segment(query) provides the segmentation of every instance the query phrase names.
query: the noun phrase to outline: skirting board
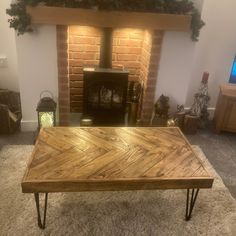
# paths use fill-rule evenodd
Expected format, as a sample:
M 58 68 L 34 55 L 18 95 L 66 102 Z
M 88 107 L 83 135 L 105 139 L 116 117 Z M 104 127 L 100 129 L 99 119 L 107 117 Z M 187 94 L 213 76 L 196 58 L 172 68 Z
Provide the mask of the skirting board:
M 36 120 L 22 120 L 21 123 L 21 131 L 26 132 L 32 131 L 36 131 L 38 127 L 38 121 Z M 58 125 L 58 120 L 57 123 Z
M 36 120 L 22 120 L 21 123 L 21 129 L 23 132 L 32 131 L 36 131 L 38 126 L 38 121 Z M 209 119 L 212 120 L 214 116 L 215 108 L 208 108 L 209 115 Z M 190 107 L 185 107 L 185 111 L 189 111 L 190 109 Z M 73 124 L 72 125 L 73 127 Z
M 21 123 L 21 131 L 25 132 L 32 131 L 36 131 L 38 126 L 38 121 L 36 120 L 22 120 Z

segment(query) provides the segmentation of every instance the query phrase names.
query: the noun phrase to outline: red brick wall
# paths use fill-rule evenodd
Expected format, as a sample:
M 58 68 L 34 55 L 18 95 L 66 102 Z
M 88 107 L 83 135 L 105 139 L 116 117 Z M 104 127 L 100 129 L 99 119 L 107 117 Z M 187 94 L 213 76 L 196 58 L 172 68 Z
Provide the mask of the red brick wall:
M 68 56 L 68 31 L 67 33 L 68 27 L 66 26 L 57 26 L 57 43 L 58 65 L 58 98 L 59 120 L 59 125 L 64 126 L 68 125 L 69 120 L 70 106 L 70 100 L 69 81 L 69 77 Z
M 135 29 L 117 29 L 113 31 L 113 67 L 116 67 L 117 65 L 121 65 L 128 69 L 129 71 L 129 81 L 138 81 L 140 80 L 141 58 L 142 46 L 143 36 L 144 38 L 143 30 Z
M 101 30 L 97 28 L 90 27 L 76 26 L 69 26 L 68 34 L 69 34 L 69 67 L 70 91 L 70 112 L 82 112 L 83 96 L 83 67 L 90 66 L 98 65 L 99 61 L 100 51 L 100 42 Z
M 144 124 L 145 125 L 149 125 L 152 117 L 154 107 L 154 103 L 156 87 L 158 72 L 160 56 L 161 52 L 161 48 L 163 37 L 163 31 L 157 30 L 155 31 L 145 31 L 145 36 L 143 42 L 142 54 L 142 58 L 141 77 L 144 82 L 144 92 L 141 113 L 141 119 Z
M 91 27 L 73 26 L 69 26 L 69 61 L 70 95 L 70 102 L 71 112 L 82 112 L 82 108 L 83 98 L 82 94 L 83 88 L 83 67 L 88 66 L 95 66 L 99 65 L 100 51 L 101 29 Z M 129 80 L 136 81 L 140 80 L 140 64 L 142 48 L 143 34 L 143 30 L 129 29 L 117 29 L 113 31 L 113 47 L 112 62 L 113 68 L 120 67 L 122 66 L 126 68 L 130 71 Z
M 142 68 L 144 76 L 143 81 L 144 79 L 144 88 L 145 86 L 142 105 L 141 115 L 141 119 L 144 125 L 149 125 L 152 118 L 152 117 L 154 106 L 155 100 L 154 102 L 155 97 L 157 78 L 158 71 L 161 52 L 161 48 L 163 37 L 163 31 L 158 30 L 154 30 L 156 31 L 150 32 L 146 31 L 145 36 L 143 48 L 143 52 L 142 56 L 143 62 L 144 67 Z
M 148 72 L 149 63 L 150 59 L 151 49 L 152 41 L 152 37 L 151 32 L 150 32 L 146 30 L 144 33 L 143 44 L 142 44 L 141 61 L 141 72 L 140 77 L 142 81 L 146 84 Z

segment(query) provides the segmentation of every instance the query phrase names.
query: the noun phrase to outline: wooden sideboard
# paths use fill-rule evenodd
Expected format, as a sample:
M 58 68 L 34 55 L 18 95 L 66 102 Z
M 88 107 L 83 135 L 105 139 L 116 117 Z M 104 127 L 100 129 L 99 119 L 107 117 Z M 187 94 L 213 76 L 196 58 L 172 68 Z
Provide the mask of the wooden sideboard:
M 218 134 L 222 131 L 236 132 L 236 85 L 232 84 L 224 84 L 220 86 L 220 91 L 216 107 L 215 116 L 214 114 L 215 130 Z

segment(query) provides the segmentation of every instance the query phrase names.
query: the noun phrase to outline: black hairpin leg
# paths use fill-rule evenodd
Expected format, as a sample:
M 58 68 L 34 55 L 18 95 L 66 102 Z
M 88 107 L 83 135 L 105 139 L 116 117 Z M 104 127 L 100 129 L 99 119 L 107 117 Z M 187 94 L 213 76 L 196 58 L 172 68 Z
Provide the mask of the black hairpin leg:
M 41 218 L 40 209 L 39 194 L 40 193 L 34 193 L 36 205 L 37 211 L 38 222 L 38 226 L 42 229 L 45 229 L 46 221 L 47 204 L 48 197 L 48 193 L 45 193 L 45 200 L 44 207 L 43 222 L 42 222 Z
M 190 189 L 187 189 L 187 196 L 186 207 L 186 211 L 185 220 L 188 221 L 191 219 L 192 210 L 193 210 L 195 204 L 199 191 L 199 189 L 192 189 L 191 194 L 191 199 L 190 196 Z

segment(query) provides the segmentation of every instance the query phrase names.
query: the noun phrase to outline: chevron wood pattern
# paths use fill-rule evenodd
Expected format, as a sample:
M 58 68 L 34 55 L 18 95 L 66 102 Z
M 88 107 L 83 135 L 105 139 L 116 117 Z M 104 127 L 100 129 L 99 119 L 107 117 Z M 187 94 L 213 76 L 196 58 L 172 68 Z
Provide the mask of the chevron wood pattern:
M 214 179 L 207 171 L 204 165 L 194 152 L 185 137 L 178 128 L 130 127 L 115 128 L 113 127 L 82 127 L 78 128 L 72 127 L 54 127 L 41 129 L 24 177 L 22 181 L 22 191 L 27 193 L 38 192 L 56 192 L 91 191 L 151 189 L 211 188 Z

